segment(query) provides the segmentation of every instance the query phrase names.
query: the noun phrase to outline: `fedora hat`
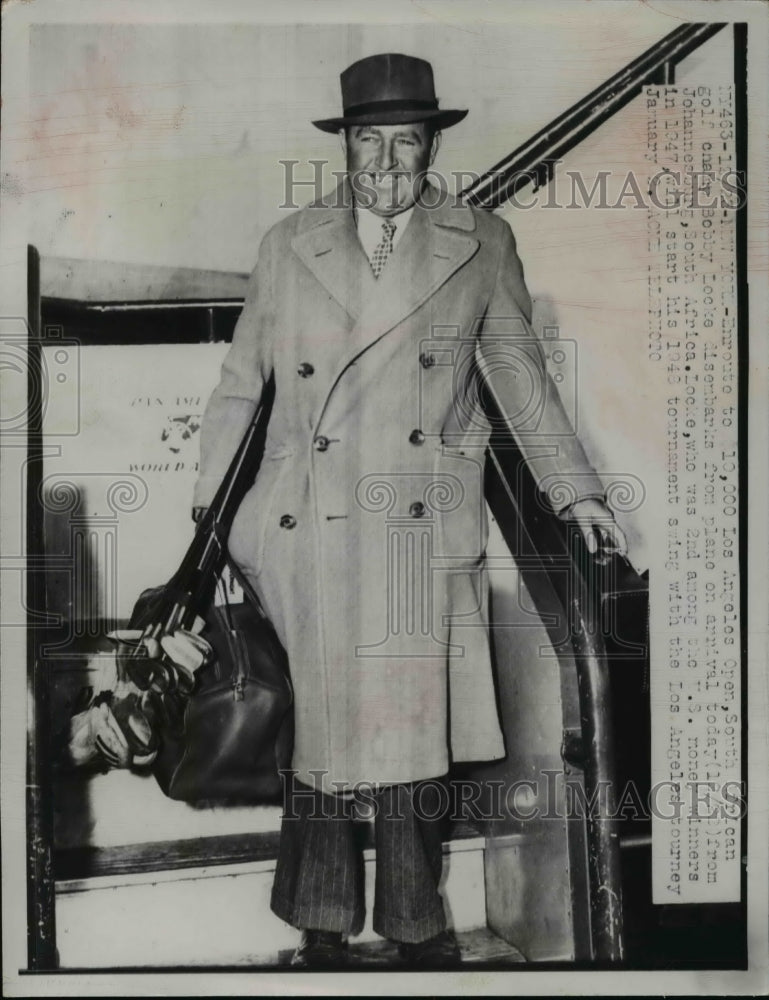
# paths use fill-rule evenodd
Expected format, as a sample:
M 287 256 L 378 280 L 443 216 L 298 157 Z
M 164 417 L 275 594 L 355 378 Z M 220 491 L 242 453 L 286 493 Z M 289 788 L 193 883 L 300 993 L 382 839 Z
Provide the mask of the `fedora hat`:
M 437 128 L 446 128 L 459 122 L 468 114 L 467 110 L 440 110 L 435 94 L 432 67 L 426 60 L 395 53 L 375 55 L 359 60 L 342 72 L 340 76 L 343 108 L 342 117 L 313 121 L 314 125 L 323 131 L 333 133 L 346 126 L 358 125 L 401 124 L 429 121 Z

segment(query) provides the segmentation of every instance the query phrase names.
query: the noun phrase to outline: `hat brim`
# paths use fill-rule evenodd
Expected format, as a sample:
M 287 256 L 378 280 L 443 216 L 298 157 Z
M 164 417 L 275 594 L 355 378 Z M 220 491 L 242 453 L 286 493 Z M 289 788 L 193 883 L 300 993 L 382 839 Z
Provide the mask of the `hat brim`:
M 335 133 L 341 129 L 349 126 L 410 124 L 424 121 L 433 123 L 437 128 L 449 128 L 462 120 L 468 115 L 468 110 L 444 110 L 424 111 L 406 110 L 400 111 L 388 110 L 360 115 L 312 121 L 312 124 L 324 132 Z

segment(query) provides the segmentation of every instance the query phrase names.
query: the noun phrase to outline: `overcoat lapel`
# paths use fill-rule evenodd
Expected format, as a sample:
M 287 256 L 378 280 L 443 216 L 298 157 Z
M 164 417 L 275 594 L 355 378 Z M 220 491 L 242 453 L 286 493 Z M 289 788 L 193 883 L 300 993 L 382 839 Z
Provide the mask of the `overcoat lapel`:
M 346 311 L 351 321 L 349 334 L 331 368 L 333 374 L 317 422 L 323 417 L 335 388 L 347 369 L 359 356 L 396 329 L 476 254 L 480 242 L 474 237 L 475 221 L 471 210 L 457 201 L 432 208 L 417 205 L 405 232 L 379 278 L 374 277 L 356 231 L 350 190 L 345 179 L 337 190 L 304 210 L 300 227 L 292 242 L 292 248 L 308 269 Z M 440 202 L 441 192 L 429 187 L 425 201 L 428 205 Z
M 351 336 L 350 353 L 345 360 L 347 364 L 395 328 L 423 304 L 461 267 L 474 256 L 478 248 L 478 241 L 467 231 L 475 228 L 470 209 L 462 207 L 451 209 L 441 208 L 429 209 L 417 204 L 412 218 L 396 249 L 379 277 L 371 294 L 363 304 L 363 308 Z M 465 231 L 454 228 L 458 221 Z
M 356 231 L 353 213 L 349 201 L 345 201 L 342 187 L 338 203 L 312 205 L 305 209 L 304 225 L 292 240 L 292 248 L 305 265 L 346 311 L 353 321 L 358 320 L 365 302 L 375 288 L 376 282 Z
M 418 308 L 476 253 L 478 241 L 470 235 L 476 227 L 471 210 L 456 202 L 429 208 L 417 205 L 413 217 L 386 267 L 378 279 L 374 277 L 356 231 L 349 186 L 345 180 L 335 192 L 304 210 L 302 225 L 292 241 L 292 248 L 306 266 L 356 322 L 355 346 L 359 351 L 372 344 Z M 427 201 L 430 205 L 441 197 L 440 192 L 430 186 Z

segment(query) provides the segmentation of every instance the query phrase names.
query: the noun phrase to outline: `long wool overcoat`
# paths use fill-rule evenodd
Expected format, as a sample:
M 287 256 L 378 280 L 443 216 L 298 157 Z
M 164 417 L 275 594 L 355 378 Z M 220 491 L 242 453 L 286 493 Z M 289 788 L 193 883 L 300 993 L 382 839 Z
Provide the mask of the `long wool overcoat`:
M 276 392 L 261 470 L 237 513 L 229 541 L 230 552 L 253 583 L 287 650 L 295 693 L 295 766 L 299 779 L 312 784 L 318 771 L 330 791 L 359 782 L 406 782 L 444 774 L 452 760 L 491 760 L 504 755 L 489 650 L 485 556 L 487 528 L 482 471 L 489 429 L 478 402 L 477 369 L 483 369 L 544 494 L 556 510 L 579 498 L 603 495 L 602 487 L 574 434 L 529 326 L 531 305 L 511 229 L 499 218 L 455 202 L 441 204 L 441 193 L 428 187 L 380 278 L 374 277 L 357 235 L 346 182 L 332 194 L 277 223 L 264 238 L 231 346 L 204 415 L 195 505 L 208 506 L 253 413 L 270 373 L 274 371 Z

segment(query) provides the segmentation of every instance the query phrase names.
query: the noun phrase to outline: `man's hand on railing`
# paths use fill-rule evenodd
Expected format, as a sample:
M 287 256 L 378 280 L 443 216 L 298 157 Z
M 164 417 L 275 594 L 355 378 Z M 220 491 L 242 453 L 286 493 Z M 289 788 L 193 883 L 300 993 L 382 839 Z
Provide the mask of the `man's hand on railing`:
M 576 522 L 582 533 L 588 552 L 595 555 L 599 563 L 606 563 L 614 553 L 625 556 L 627 552 L 627 542 L 624 532 L 617 524 L 611 511 L 604 502 L 596 498 L 588 498 L 574 503 L 566 515 L 567 520 Z

